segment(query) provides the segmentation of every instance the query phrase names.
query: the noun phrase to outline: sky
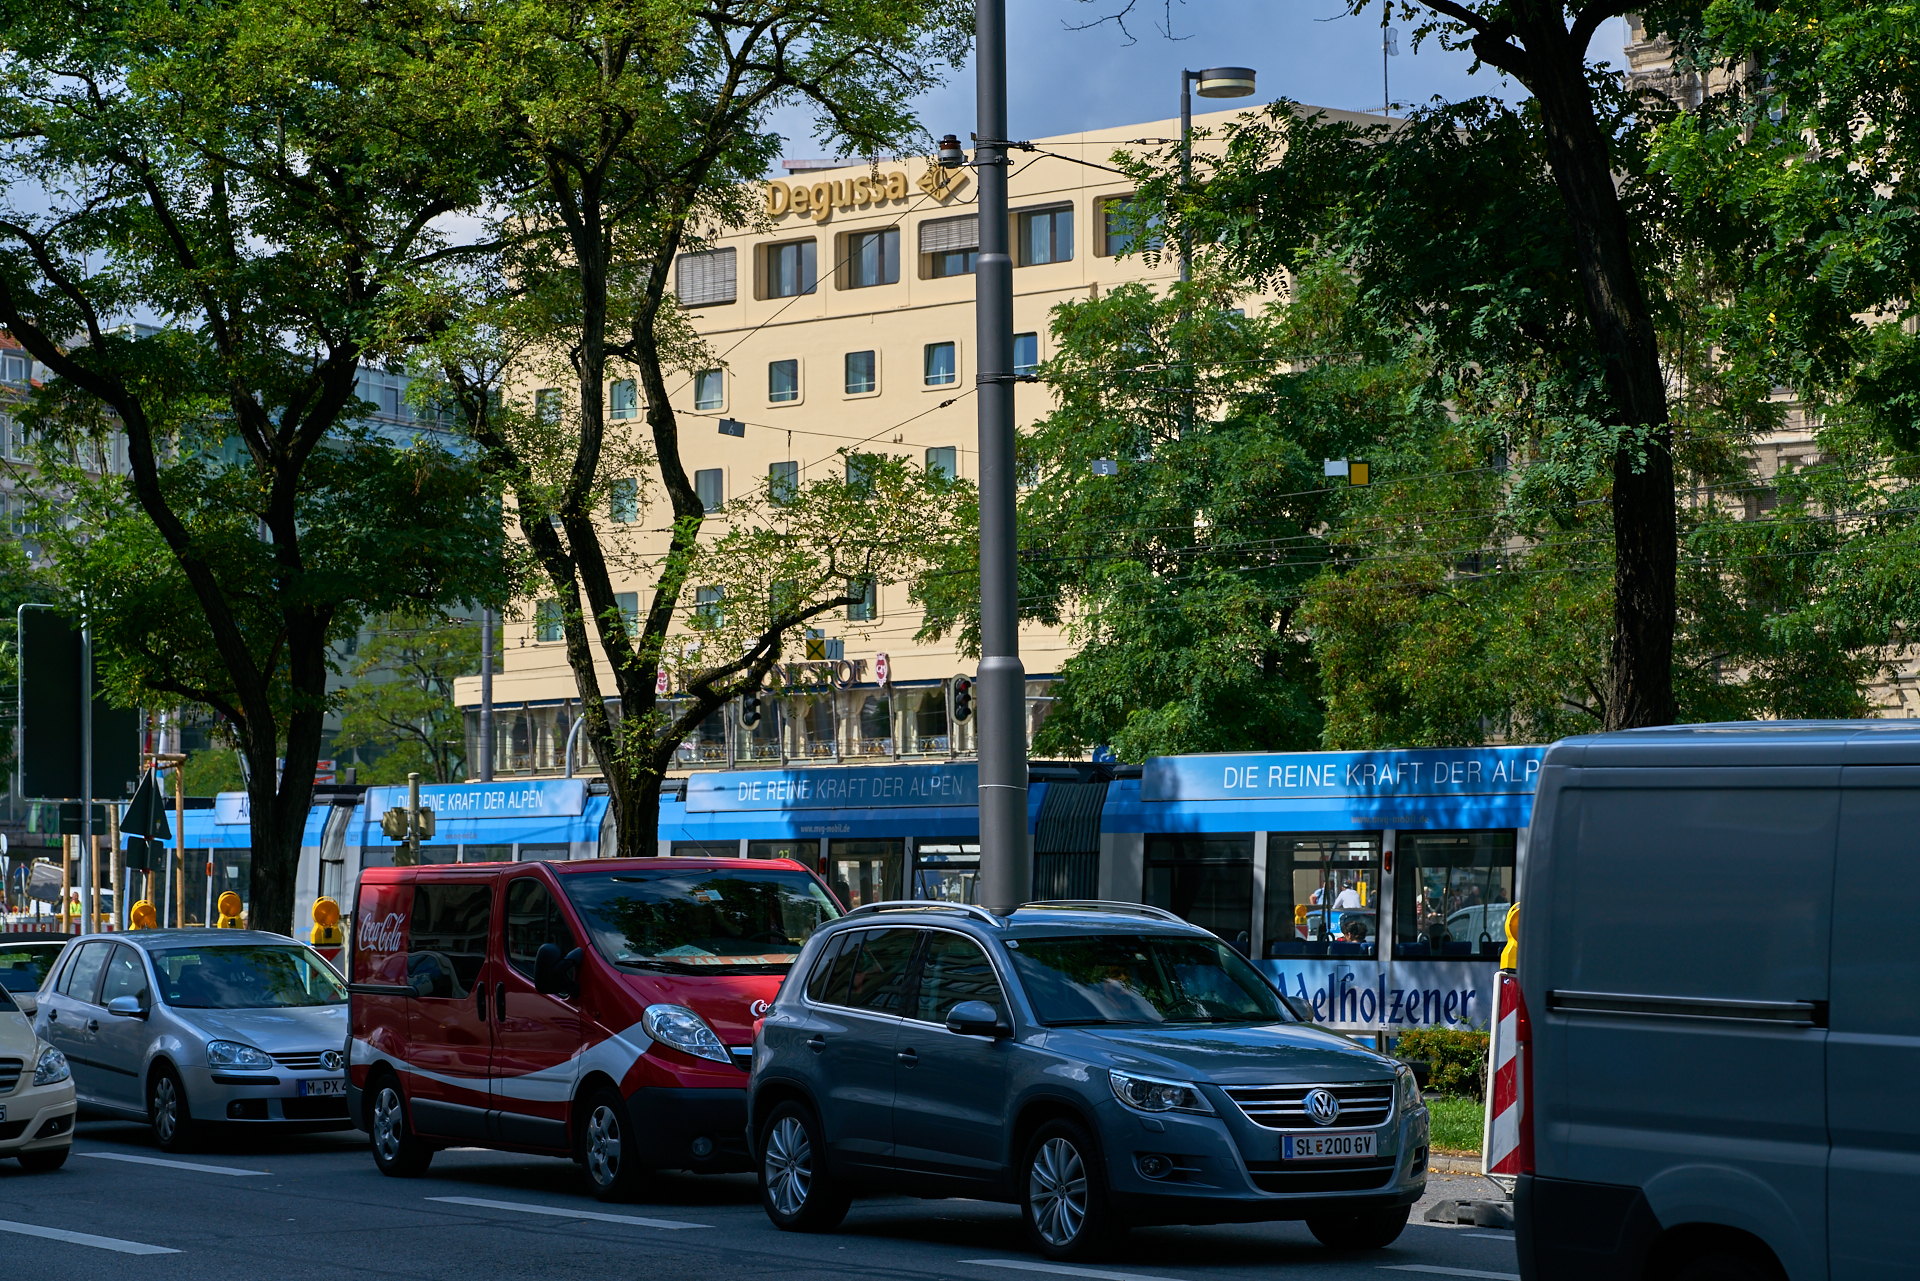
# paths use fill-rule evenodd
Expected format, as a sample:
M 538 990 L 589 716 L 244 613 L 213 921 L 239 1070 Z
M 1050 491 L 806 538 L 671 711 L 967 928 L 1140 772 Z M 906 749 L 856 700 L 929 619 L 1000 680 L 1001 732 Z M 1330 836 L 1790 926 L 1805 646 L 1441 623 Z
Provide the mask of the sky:
M 1379 111 L 1382 104 L 1382 62 L 1378 7 L 1363 17 L 1345 17 L 1340 0 L 1142 0 L 1128 20 L 1132 41 L 1113 22 L 1073 31 L 1124 5 L 1125 0 L 1008 0 L 1009 126 L 1013 138 L 1035 138 L 1178 116 L 1180 70 L 1247 64 L 1257 70 L 1257 96 L 1237 103 L 1195 99 L 1195 112 L 1288 98 L 1305 104 L 1355 111 Z M 1489 67 L 1470 75 L 1471 56 L 1445 52 L 1431 41 L 1414 53 L 1409 24 L 1397 21 L 1399 55 L 1386 60 L 1393 102 L 1423 104 L 1436 95 L 1454 99 L 1493 94 L 1516 101 L 1525 91 Z M 971 62 L 944 86 L 918 99 L 921 122 L 935 138 L 950 131 L 965 140 L 975 123 L 974 71 Z M 812 140 L 808 113 L 788 108 L 772 124 L 787 137 L 786 158 L 826 157 L 832 150 Z M 1624 68 L 1624 21 L 1604 22 L 1589 51 Z

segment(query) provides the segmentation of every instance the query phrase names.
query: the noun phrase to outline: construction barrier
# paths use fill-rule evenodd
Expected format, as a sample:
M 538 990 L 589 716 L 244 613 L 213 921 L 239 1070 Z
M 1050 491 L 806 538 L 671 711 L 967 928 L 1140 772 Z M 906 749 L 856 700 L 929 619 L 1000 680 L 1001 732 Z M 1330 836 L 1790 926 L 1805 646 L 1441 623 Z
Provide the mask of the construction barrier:
M 1524 1064 L 1519 1025 L 1523 1008 L 1517 975 L 1511 970 L 1501 970 L 1496 987 L 1488 1068 L 1487 1108 L 1482 1148 L 1482 1173 L 1490 1175 L 1517 1176 L 1521 1171 L 1521 1121 L 1527 1101 L 1524 1096 Z

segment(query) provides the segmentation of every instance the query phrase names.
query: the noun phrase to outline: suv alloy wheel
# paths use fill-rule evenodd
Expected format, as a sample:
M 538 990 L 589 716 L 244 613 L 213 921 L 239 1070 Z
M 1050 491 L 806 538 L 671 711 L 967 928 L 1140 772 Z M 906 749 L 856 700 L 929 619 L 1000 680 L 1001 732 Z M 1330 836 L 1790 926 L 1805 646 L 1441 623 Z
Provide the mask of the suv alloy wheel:
M 1045 1257 L 1061 1260 L 1088 1258 L 1120 1233 L 1109 1205 L 1104 1171 L 1098 1151 L 1086 1130 L 1074 1121 L 1058 1120 L 1043 1124 L 1030 1139 L 1022 1169 L 1024 1176 L 1023 1217 L 1031 1243 Z
M 802 1103 L 788 1102 L 777 1106 L 762 1132 L 759 1172 L 763 1205 L 775 1226 L 787 1231 L 829 1232 L 842 1221 L 850 1205 L 850 1193 L 823 1170 L 823 1159 L 826 1149 L 819 1121 L 811 1109 Z

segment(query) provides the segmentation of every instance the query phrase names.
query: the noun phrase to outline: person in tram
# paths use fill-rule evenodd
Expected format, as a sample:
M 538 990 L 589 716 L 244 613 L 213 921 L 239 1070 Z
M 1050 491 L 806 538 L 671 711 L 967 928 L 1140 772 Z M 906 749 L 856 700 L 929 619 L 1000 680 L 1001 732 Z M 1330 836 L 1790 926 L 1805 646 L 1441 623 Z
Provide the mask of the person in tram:
M 1365 906 L 1364 898 L 1355 884 L 1350 884 L 1340 891 L 1333 904 L 1335 911 L 1361 908 Z

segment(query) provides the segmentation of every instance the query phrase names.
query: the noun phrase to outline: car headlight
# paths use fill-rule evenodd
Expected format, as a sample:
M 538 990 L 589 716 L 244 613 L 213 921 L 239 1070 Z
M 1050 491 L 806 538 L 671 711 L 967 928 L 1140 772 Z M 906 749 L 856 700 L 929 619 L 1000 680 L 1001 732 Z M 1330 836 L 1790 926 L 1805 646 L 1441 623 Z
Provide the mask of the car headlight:
M 1181 1111 L 1212 1114 L 1213 1108 L 1192 1083 L 1152 1078 L 1109 1069 L 1109 1083 L 1116 1098 L 1128 1107 L 1145 1112 Z
M 220 1040 L 207 1043 L 207 1054 L 209 1066 L 216 1068 L 247 1070 L 264 1070 L 274 1068 L 274 1061 L 268 1054 L 248 1045 Z
M 51 1045 L 43 1043 L 35 1068 L 32 1083 L 36 1087 L 49 1085 L 68 1080 L 71 1074 L 67 1058 L 62 1051 Z
M 1411 1068 L 1401 1064 L 1397 1069 L 1397 1088 L 1398 1106 L 1404 1113 L 1422 1105 L 1422 1096 L 1417 1079 Z
M 691 1055 L 723 1063 L 731 1063 L 729 1051 L 708 1024 L 692 1010 L 677 1005 L 657 1004 L 648 1007 L 644 1012 L 642 1022 L 647 1035 L 658 1042 Z

